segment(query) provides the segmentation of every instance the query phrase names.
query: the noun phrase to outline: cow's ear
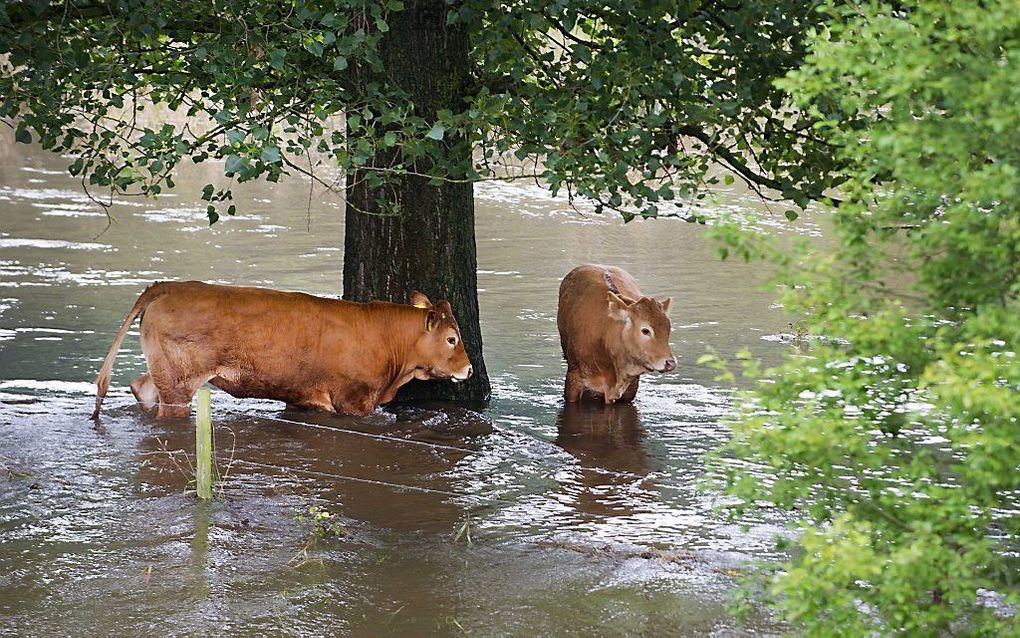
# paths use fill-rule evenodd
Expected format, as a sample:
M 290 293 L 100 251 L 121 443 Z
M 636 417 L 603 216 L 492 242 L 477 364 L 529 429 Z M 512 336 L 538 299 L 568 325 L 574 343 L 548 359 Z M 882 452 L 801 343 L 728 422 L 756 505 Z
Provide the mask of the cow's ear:
M 608 309 L 608 313 L 611 318 L 621 321 L 626 321 L 630 319 L 629 304 L 622 298 L 611 291 L 607 292 Z
M 425 328 L 426 332 L 432 332 L 435 328 L 438 322 L 438 313 L 433 310 L 429 310 L 426 315 Z
M 672 302 L 672 298 L 666 298 L 666 299 L 658 301 L 662 309 L 663 313 L 668 314 L 670 310 Z
M 427 308 L 432 306 L 432 304 L 426 295 L 418 291 L 413 291 L 410 296 L 410 304 L 419 308 Z

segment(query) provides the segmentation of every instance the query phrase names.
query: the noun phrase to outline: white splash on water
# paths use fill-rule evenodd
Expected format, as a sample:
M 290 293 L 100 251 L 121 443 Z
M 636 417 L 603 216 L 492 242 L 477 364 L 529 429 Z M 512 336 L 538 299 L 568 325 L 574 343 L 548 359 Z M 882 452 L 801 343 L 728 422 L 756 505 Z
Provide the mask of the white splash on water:
M 82 250 L 102 250 L 108 252 L 116 251 L 117 249 L 109 245 L 89 242 L 74 242 L 62 240 L 36 239 L 26 238 L 0 238 L 0 248 L 36 248 L 59 249 Z
M 13 389 L 60 393 L 65 394 L 91 394 L 95 392 L 95 385 L 90 382 L 78 382 L 54 380 L 16 379 L 0 381 L 0 390 L 6 390 Z

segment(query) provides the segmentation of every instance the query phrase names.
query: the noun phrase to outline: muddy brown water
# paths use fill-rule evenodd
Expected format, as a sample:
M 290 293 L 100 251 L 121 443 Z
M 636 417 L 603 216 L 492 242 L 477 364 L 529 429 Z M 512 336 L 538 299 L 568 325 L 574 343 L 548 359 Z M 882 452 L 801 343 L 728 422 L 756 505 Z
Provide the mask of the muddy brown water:
M 189 475 L 194 436 L 190 420 L 157 421 L 140 413 L 125 384 L 145 367 L 133 329 L 115 366 L 113 389 L 100 427 L 89 422 L 95 373 L 123 317 L 143 287 L 156 279 L 200 279 L 337 295 L 342 261 L 342 203 L 333 197 L 299 180 L 241 188 L 240 214 L 209 229 L 198 194 L 222 167 L 194 166 L 181 174 L 176 191 L 155 201 L 119 197 L 111 209 L 117 220 L 104 234 L 105 217 L 64 169 L 70 161 L 11 141 L 5 132 L 0 155 L 0 632 L 31 635 L 324 633 L 346 635 L 756 635 L 781 630 L 763 612 L 738 622 L 727 609 L 736 570 L 747 560 L 774 558 L 773 537 L 784 529 L 779 517 L 729 522 L 713 511 L 721 497 L 703 488 L 705 454 L 725 441 L 729 391 L 694 361 L 709 348 L 729 354 L 747 346 L 770 362 L 782 355 L 789 320 L 760 287 L 761 267 L 720 260 L 701 226 L 666 220 L 625 225 L 617 219 L 580 214 L 532 184 L 481 184 L 476 187 L 480 298 L 485 351 L 494 386 L 492 404 L 480 414 L 454 405 L 387 407 L 364 419 L 284 411 L 281 404 L 213 394 L 219 481 L 214 503 L 197 503 Z M 560 395 L 563 373 L 555 322 L 557 282 L 573 265 L 585 262 L 613 263 L 629 270 L 648 294 L 673 295 L 675 373 L 646 378 L 634 406 L 565 409 Z M 762 213 L 759 202 L 734 191 L 705 206 L 709 212 Z M 309 507 L 330 513 L 343 533 L 317 538 Z

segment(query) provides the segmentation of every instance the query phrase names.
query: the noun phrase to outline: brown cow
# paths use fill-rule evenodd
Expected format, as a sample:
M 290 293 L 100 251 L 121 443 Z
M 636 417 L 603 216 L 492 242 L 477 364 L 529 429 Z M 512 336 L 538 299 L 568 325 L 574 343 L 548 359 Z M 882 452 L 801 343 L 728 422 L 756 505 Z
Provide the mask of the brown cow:
M 557 321 L 563 354 L 568 366 L 565 384 L 565 398 L 567 402 L 579 401 L 585 394 L 609 404 L 632 401 L 637 391 L 640 375 L 648 371 L 669 372 L 677 366 L 669 345 L 671 325 L 667 314 L 671 305 L 671 298 L 660 301 L 642 294 L 633 278 L 625 271 L 614 266 L 582 265 L 569 272 L 560 284 Z
M 157 416 L 189 416 L 192 396 L 206 381 L 234 396 L 276 399 L 296 406 L 357 415 L 370 414 L 379 404 L 391 401 L 399 388 L 413 378 L 466 380 L 473 374 L 450 303 L 444 300 L 432 304 L 423 293 L 413 292 L 410 305 L 381 302 L 360 303 L 260 288 L 224 286 L 191 281 L 155 283 L 139 296 L 120 328 L 96 380 L 98 389 L 94 418 L 98 417 L 117 352 L 130 324 L 141 314 L 140 336 L 149 370 L 130 383 L 133 394 L 147 411 L 157 406 Z

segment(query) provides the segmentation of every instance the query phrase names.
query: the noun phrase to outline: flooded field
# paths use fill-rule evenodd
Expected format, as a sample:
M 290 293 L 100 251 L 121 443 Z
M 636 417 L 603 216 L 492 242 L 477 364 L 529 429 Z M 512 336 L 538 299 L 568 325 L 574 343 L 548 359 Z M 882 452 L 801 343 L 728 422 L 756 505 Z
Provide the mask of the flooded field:
M 189 420 L 157 421 L 141 414 L 126 384 L 145 367 L 134 329 L 121 352 L 100 427 L 89 422 L 95 373 L 121 321 L 139 292 L 153 280 L 192 279 L 340 294 L 343 207 L 339 199 L 298 180 L 240 189 L 239 214 L 208 229 L 199 193 L 222 169 L 203 165 L 181 174 L 176 192 L 152 201 L 124 197 L 113 202 L 113 226 L 64 169 L 68 161 L 13 142 L 6 131 L 0 143 L 0 632 L 40 635 L 318 633 L 348 635 L 757 635 L 780 631 L 765 615 L 734 621 L 725 606 L 743 561 L 770 557 L 781 520 L 726 521 L 712 511 L 719 497 L 703 489 L 704 455 L 724 441 L 728 391 L 694 361 L 710 347 L 725 354 L 747 347 L 770 362 L 779 359 L 789 320 L 762 290 L 760 266 L 720 261 L 703 228 L 676 220 L 631 223 L 580 214 L 532 184 L 480 184 L 476 188 L 480 300 L 486 359 L 494 386 L 492 404 L 482 414 L 451 406 L 392 407 L 362 419 L 283 411 L 282 404 L 213 395 L 219 481 L 216 501 L 201 505 L 189 490 L 194 434 Z M 563 371 L 555 322 L 556 286 L 570 267 L 583 262 L 612 263 L 631 271 L 647 294 L 673 297 L 675 372 L 645 380 L 634 406 L 565 409 L 561 397 Z M 760 203 L 736 193 L 713 206 L 741 214 L 761 212 Z

